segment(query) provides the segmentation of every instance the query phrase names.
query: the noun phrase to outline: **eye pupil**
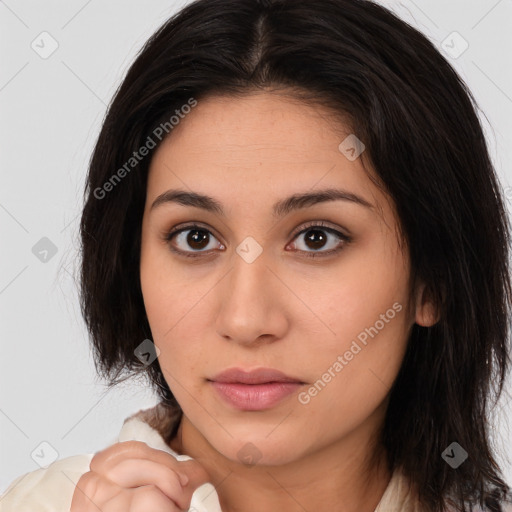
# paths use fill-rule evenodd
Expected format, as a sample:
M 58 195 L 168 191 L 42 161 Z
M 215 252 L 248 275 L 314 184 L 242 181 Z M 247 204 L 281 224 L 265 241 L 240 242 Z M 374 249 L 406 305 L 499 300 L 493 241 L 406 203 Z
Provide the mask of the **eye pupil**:
M 325 245 L 326 239 L 325 233 L 323 231 L 316 229 L 312 229 L 307 232 L 308 233 L 305 238 L 307 246 L 314 249 L 322 248 Z M 312 246 L 309 245 L 311 242 Z
M 196 249 L 202 249 L 208 245 L 208 236 L 206 231 L 197 229 L 195 230 L 190 230 L 190 231 L 187 237 L 187 243 L 192 247 Z

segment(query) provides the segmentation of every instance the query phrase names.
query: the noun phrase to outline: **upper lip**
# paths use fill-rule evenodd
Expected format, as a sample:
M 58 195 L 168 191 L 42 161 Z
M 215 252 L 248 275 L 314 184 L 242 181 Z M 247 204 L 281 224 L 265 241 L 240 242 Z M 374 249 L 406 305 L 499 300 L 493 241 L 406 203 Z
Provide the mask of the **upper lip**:
M 295 378 L 285 375 L 284 373 L 272 368 L 260 368 L 248 371 L 240 368 L 231 368 L 221 372 L 209 380 L 218 382 L 229 383 L 260 384 L 274 382 L 292 382 L 303 383 L 300 379 Z

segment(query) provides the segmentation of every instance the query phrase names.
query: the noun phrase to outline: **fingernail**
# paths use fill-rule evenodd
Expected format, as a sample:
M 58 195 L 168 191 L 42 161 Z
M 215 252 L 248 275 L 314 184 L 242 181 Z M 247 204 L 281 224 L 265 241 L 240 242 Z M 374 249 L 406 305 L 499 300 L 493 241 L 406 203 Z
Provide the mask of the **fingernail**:
M 179 475 L 180 481 L 182 486 L 186 486 L 188 484 L 189 480 L 188 476 L 185 475 L 181 473 L 179 473 Z

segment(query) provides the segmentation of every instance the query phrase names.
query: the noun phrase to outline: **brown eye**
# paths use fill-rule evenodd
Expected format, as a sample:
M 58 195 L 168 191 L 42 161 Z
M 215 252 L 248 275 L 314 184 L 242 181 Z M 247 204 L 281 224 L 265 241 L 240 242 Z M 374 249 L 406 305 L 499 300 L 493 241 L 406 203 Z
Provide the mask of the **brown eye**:
M 203 249 L 208 245 L 209 237 L 208 233 L 204 230 L 200 229 L 196 229 L 194 230 L 188 230 L 188 234 L 186 237 L 186 243 L 192 248 L 196 250 Z
M 199 256 L 216 248 L 224 249 L 224 247 L 209 230 L 200 226 L 193 225 L 174 230 L 164 236 L 169 244 L 172 251 L 191 257 Z
M 322 223 L 309 225 L 295 236 L 293 244 L 293 248 L 307 257 L 327 256 L 337 252 L 343 248 L 350 241 L 349 237 L 332 228 L 324 227 Z
M 327 235 L 321 230 L 315 229 L 311 229 L 306 232 L 305 243 L 309 248 L 314 249 L 321 249 L 326 243 L 328 239 Z

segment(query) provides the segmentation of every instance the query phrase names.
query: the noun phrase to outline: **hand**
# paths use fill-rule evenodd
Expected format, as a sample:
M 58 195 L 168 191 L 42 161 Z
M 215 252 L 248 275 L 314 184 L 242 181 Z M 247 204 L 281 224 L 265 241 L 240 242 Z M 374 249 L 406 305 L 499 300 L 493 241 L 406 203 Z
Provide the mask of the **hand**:
M 146 512 L 150 510 L 157 512 L 182 512 L 188 510 L 193 492 L 201 485 L 209 481 L 209 477 L 204 468 L 195 460 L 178 461 L 170 454 L 150 447 L 145 443 L 137 441 L 127 441 L 115 444 L 95 454 L 90 464 L 90 471 L 82 475 L 77 483 L 73 496 L 70 512 L 107 512 Z

